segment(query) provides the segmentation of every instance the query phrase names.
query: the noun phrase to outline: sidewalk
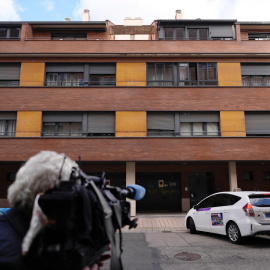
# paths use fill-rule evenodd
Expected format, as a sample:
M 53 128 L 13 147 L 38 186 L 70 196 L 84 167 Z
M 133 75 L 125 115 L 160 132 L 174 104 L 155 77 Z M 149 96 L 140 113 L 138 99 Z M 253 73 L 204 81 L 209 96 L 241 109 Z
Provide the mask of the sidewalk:
M 136 216 L 138 219 L 138 225 L 136 229 L 133 229 L 129 230 L 128 226 L 125 227 L 121 230 L 124 232 L 128 232 L 133 233 L 157 231 L 166 232 L 172 232 L 183 231 L 187 230 L 185 226 L 185 213 L 181 213 L 177 214 L 152 214 L 140 215 Z

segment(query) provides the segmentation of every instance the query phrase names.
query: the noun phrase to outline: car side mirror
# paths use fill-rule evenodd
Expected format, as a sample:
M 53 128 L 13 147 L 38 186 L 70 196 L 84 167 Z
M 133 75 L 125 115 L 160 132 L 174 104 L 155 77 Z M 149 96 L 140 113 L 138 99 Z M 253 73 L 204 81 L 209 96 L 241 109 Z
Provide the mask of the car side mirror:
M 195 205 L 192 207 L 196 210 L 198 210 L 200 208 L 199 205 Z

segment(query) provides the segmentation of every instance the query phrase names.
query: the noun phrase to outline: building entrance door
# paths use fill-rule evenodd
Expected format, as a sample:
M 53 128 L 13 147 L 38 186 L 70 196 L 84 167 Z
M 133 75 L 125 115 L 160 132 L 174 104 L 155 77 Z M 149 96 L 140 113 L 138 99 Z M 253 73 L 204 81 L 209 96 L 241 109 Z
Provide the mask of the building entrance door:
M 181 211 L 181 191 L 180 189 L 181 177 L 180 173 L 162 172 L 147 172 L 145 173 L 136 173 L 136 184 L 143 186 L 146 190 L 145 197 L 140 201 L 136 201 L 136 208 L 138 212 L 177 212 Z
M 190 207 L 192 207 L 200 201 L 206 197 L 212 194 L 213 192 L 214 176 L 212 172 L 190 172 L 189 175 L 189 181 L 190 189 L 189 187 L 190 193 Z

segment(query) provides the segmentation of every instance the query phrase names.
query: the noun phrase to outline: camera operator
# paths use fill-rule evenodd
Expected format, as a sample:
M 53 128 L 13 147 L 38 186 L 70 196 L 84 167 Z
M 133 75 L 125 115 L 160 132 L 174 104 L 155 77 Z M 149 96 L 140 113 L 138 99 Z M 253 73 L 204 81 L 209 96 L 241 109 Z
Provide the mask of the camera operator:
M 53 187 L 58 186 L 61 179 L 69 179 L 73 167 L 78 168 L 78 164 L 63 154 L 59 154 L 51 151 L 43 151 L 32 157 L 21 167 L 16 176 L 16 181 L 8 188 L 8 199 L 12 208 L 0 217 L 0 269 L 13 270 L 28 270 L 29 265 L 25 266 L 24 259 L 22 252 L 22 242 L 29 229 L 35 200 L 37 195 L 44 192 Z M 90 268 L 86 264 L 82 270 L 97 270 L 99 265 L 95 264 Z M 39 269 L 38 265 L 31 265 L 30 268 Z M 109 255 L 104 255 L 100 260 L 107 259 Z

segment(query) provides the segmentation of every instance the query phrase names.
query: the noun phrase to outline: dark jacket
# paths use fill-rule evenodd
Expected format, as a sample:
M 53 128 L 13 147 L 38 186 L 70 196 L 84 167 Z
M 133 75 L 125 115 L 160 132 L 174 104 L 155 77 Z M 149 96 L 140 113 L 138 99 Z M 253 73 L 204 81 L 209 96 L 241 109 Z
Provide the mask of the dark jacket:
M 26 270 L 23 265 L 22 248 L 22 243 L 23 239 L 27 232 L 29 227 L 29 221 L 26 219 L 21 210 L 20 210 L 15 207 L 13 207 L 4 214 L 0 216 L 0 270 Z

